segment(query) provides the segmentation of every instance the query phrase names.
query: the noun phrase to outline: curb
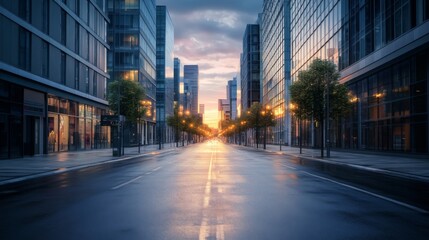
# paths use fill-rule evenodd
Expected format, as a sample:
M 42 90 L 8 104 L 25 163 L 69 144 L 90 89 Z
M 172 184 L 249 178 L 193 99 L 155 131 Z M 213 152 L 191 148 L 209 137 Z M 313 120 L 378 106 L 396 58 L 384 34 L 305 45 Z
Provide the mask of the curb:
M 81 170 L 87 170 L 92 168 L 96 168 L 109 165 L 113 166 L 113 165 L 121 163 L 126 163 L 130 160 L 133 160 L 141 157 L 160 154 L 166 153 L 178 150 L 180 148 L 172 148 L 161 151 L 157 150 L 147 153 L 118 158 L 115 158 L 103 161 L 93 163 L 85 164 L 63 168 L 56 169 L 34 174 L 27 176 L 19 177 L 2 181 L 0 183 L 0 190 L 5 189 L 9 189 L 23 185 L 28 183 L 32 183 L 44 178 L 49 179 L 47 178 L 62 174 L 74 172 Z
M 359 186 L 371 189 L 378 193 L 380 193 L 401 201 L 412 204 L 418 207 L 429 211 L 429 179 L 423 177 L 381 169 L 372 168 L 359 165 L 344 163 L 335 161 L 303 156 L 299 156 L 291 153 L 281 152 L 281 154 L 293 157 L 295 159 L 288 159 L 289 162 L 303 166 L 312 168 L 331 176 L 344 181 L 350 182 Z M 263 149 L 259 149 L 257 150 L 273 153 L 279 153 L 278 151 L 274 151 Z

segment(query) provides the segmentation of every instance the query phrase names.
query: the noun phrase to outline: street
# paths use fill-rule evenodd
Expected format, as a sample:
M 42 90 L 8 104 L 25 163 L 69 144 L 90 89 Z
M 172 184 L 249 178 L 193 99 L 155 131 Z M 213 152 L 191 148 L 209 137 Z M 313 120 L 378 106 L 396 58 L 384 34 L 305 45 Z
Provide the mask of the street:
M 227 145 L 219 141 L 212 140 L 207 142 L 147 157 L 140 161 L 113 167 L 103 167 L 62 174 L 45 184 L 39 184 L 33 188 L 0 195 L 0 239 L 208 239 L 426 239 L 429 234 L 429 219 L 428 215 L 338 182 L 334 179 L 305 167 L 296 165 L 287 160 L 287 156 L 241 147 Z

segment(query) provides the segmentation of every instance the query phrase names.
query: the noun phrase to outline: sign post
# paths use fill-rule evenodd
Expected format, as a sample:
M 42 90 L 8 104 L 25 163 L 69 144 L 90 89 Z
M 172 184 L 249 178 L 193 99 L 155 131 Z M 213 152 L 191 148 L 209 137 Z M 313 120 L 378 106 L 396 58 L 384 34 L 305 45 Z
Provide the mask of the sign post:
M 113 151 L 113 156 L 121 156 L 124 154 L 123 147 L 123 126 L 125 121 L 125 117 L 122 115 L 102 115 L 101 118 L 100 125 L 103 126 L 107 126 L 114 127 L 110 129 L 112 129 Z

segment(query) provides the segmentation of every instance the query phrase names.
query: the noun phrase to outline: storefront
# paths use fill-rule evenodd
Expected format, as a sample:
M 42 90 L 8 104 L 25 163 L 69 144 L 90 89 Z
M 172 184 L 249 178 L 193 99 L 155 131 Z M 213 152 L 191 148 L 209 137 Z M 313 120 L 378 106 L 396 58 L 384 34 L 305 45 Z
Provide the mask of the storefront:
M 106 114 L 106 110 L 93 106 L 70 100 L 65 97 L 59 97 L 30 89 L 25 88 L 16 84 L 0 80 L 0 159 L 8 159 L 57 152 L 85 150 L 106 148 L 110 148 L 110 128 L 106 127 L 100 126 L 100 119 L 102 114 Z

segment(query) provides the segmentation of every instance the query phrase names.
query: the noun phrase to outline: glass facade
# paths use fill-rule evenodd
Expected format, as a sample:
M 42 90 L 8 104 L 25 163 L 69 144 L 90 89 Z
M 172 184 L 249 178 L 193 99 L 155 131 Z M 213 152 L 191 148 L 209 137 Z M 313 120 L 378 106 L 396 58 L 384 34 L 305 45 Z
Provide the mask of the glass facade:
M 166 6 L 157 6 L 157 11 L 156 46 L 156 77 L 157 81 L 156 88 L 156 114 L 158 135 L 157 133 L 158 140 L 162 143 L 174 141 L 171 127 L 167 126 L 166 121 L 167 117 L 173 115 L 174 91 L 174 56 L 173 52 L 174 44 L 174 29 L 172 21 Z
M 289 103 L 289 95 L 288 90 L 290 83 L 290 0 L 268 0 L 263 2 L 263 8 L 261 30 L 261 43 L 262 61 L 261 68 L 262 80 L 261 84 L 262 104 L 269 106 L 276 112 L 282 114 L 276 114 L 276 126 L 270 129 L 269 136 L 267 140 L 269 142 L 279 143 L 281 138 L 283 143 L 289 144 L 290 134 L 290 121 L 289 112 L 286 107 Z
M 199 77 L 199 69 L 198 65 L 184 65 L 184 73 L 185 89 L 188 93 L 187 104 L 188 102 L 189 108 L 189 109 L 192 115 L 197 115 L 198 113 L 198 97 L 199 83 L 198 85 Z
M 428 153 L 428 83 L 428 54 L 429 46 L 428 37 L 429 3 L 425 1 L 368 1 L 322 0 L 324 1 L 291 1 L 292 71 L 292 80 L 296 80 L 299 71 L 304 70 L 313 59 L 318 58 L 332 60 L 338 67 L 341 74 L 340 81 L 349 87 L 353 108 L 349 116 L 341 121 L 331 124 L 332 128 L 330 133 L 332 146 L 343 148 L 400 152 Z M 320 147 L 319 137 L 314 125 L 307 121 L 302 135 L 303 145 Z M 298 126 L 294 120 L 292 138 L 292 144 L 298 144 Z
M 105 1 L 74 0 L 64 1 L 45 0 L 35 1 L 28 0 L 16 1 L 0 0 L 0 28 L 9 34 L 0 36 L 0 45 L 2 49 L 0 53 L 0 80 L 4 94 L 16 96 L 16 99 L 3 99 L 1 105 L 13 104 L 17 108 L 5 107 L 1 114 L 1 129 L 8 137 L 2 149 L 1 158 L 12 158 L 61 151 L 69 151 L 82 149 L 74 147 L 73 127 L 77 125 L 70 112 L 70 106 L 83 104 L 93 109 L 98 109 L 90 119 L 98 119 L 102 112 L 107 110 L 106 91 L 106 84 L 109 76 L 106 72 L 106 54 L 108 46 L 106 39 L 106 32 L 107 16 L 105 12 Z M 104 131 L 95 120 L 91 120 L 90 144 L 83 149 L 90 149 L 102 147 L 95 138 L 97 134 Z M 48 96 L 57 96 L 57 103 L 52 102 Z M 23 130 L 18 134 L 11 133 L 17 129 Z M 107 138 L 103 146 L 108 147 L 109 143 Z M 52 104 L 57 106 L 55 111 Z M 95 128 L 99 129 L 95 135 Z
M 252 104 L 256 102 L 260 102 L 260 79 L 261 75 L 260 70 L 261 59 L 260 44 L 260 24 L 248 24 L 245 31 L 243 38 L 243 52 L 241 56 L 241 66 L 240 70 L 241 80 L 241 101 L 242 111 L 245 112 Z
M 142 123 L 142 138 L 141 142 L 144 144 L 150 144 L 154 143 L 154 137 L 156 117 L 155 111 L 156 97 L 156 9 L 155 0 L 107 0 L 107 10 L 110 21 L 107 37 L 110 48 L 107 58 L 108 71 L 111 77 L 111 81 L 120 80 L 138 81 L 143 87 L 146 95 L 145 106 L 147 109 L 147 113 Z M 136 144 L 139 142 L 137 131 L 138 126 L 134 124 L 126 124 L 131 129 L 125 129 L 126 135 L 125 143 Z
M 229 80 L 228 83 L 227 87 L 228 89 L 227 94 L 227 98 L 229 102 L 230 108 L 230 119 L 234 120 L 237 119 L 237 80 L 235 77 L 233 80 Z

